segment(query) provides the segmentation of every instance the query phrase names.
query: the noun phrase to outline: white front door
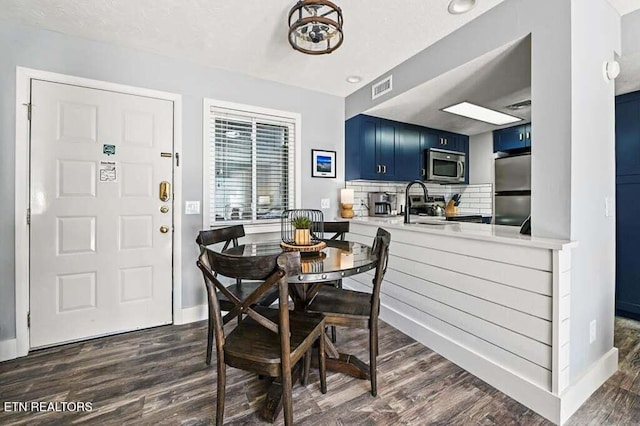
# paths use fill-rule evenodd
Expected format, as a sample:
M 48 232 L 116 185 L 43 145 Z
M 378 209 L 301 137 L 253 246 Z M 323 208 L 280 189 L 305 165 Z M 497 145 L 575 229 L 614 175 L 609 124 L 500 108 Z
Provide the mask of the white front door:
M 30 238 L 30 347 L 35 348 L 125 331 L 172 323 L 172 204 L 173 102 L 164 100 L 32 79 L 31 91 L 30 200 L 31 217 Z M 161 182 L 167 182 L 168 200 L 160 200 Z

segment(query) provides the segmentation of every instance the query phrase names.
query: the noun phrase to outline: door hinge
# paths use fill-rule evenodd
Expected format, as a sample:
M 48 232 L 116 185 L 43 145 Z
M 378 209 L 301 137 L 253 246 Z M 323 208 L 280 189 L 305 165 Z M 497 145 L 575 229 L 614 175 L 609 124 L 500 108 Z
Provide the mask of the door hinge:
M 27 210 L 26 219 L 27 225 L 30 225 L 31 219 L 31 211 L 29 207 Z
M 26 106 L 27 106 L 28 116 L 28 121 L 31 121 L 32 113 L 32 105 L 33 104 L 29 103 L 22 104 Z
M 30 328 L 30 312 L 28 312 L 27 315 L 27 327 Z

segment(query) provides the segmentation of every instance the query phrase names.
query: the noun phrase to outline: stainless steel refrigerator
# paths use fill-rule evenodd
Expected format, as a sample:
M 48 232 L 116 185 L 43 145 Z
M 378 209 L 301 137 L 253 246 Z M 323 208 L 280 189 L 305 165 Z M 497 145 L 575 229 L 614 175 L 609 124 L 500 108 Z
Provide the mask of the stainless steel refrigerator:
M 497 158 L 495 160 L 495 224 L 506 225 L 520 226 L 530 214 L 531 206 L 531 158 L 530 153 L 520 155 Z

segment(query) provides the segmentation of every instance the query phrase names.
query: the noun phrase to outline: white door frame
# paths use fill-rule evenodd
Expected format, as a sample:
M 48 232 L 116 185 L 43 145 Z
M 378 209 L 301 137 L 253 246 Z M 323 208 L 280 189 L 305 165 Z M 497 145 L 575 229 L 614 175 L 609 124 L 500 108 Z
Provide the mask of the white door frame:
M 173 102 L 174 106 L 173 146 L 176 153 L 182 153 L 182 114 L 181 95 L 171 93 L 101 81 L 21 67 L 16 67 L 16 126 L 15 149 L 15 302 L 16 324 L 16 353 L 18 357 L 27 355 L 30 348 L 29 328 L 27 322 L 30 301 L 29 262 L 29 229 L 26 216 L 30 198 L 29 187 L 30 176 L 29 171 L 29 145 L 30 141 L 28 113 L 27 105 L 30 101 L 30 79 L 37 79 L 60 83 L 166 100 Z M 182 290 L 181 279 L 182 255 L 181 251 L 182 179 L 182 167 L 178 167 L 173 163 L 174 188 L 179 190 L 174 191 L 173 244 L 173 324 L 182 324 Z

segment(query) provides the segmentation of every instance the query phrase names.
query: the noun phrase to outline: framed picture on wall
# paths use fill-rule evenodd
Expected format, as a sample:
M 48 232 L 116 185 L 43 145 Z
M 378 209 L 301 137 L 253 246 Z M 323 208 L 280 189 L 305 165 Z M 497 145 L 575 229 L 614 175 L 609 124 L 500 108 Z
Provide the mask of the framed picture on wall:
M 336 151 L 312 150 L 312 177 L 332 178 L 336 178 Z

